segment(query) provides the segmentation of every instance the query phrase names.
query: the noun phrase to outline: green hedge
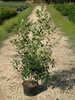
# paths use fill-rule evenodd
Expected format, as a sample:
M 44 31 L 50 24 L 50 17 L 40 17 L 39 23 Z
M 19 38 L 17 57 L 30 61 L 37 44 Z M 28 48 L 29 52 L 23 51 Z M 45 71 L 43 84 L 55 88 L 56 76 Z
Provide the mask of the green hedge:
M 14 8 L 4 7 L 0 7 L 0 23 L 4 20 L 16 15 L 17 14 L 16 10 L 12 9 Z
M 62 13 L 63 15 L 68 17 L 69 19 L 70 20 L 75 23 L 75 4 L 69 5 L 63 5 L 59 4 L 54 6 L 60 13 L 61 11 L 61 15 Z

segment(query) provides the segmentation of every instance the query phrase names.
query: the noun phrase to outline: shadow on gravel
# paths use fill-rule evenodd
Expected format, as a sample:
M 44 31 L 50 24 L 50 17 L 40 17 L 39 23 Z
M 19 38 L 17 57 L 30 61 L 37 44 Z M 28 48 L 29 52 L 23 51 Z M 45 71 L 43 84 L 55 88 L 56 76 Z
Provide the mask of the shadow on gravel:
M 75 84 L 75 68 L 73 68 L 69 70 L 58 71 L 53 74 L 55 75 L 51 75 L 50 81 L 49 81 L 48 85 L 45 85 L 45 83 L 41 85 L 39 85 L 34 89 L 35 88 L 31 89 L 33 88 L 29 89 L 24 89 L 24 94 L 28 96 L 35 96 L 47 90 L 49 86 L 50 87 L 55 88 L 59 88 L 63 91 L 72 89 Z
M 68 90 L 72 89 L 75 84 L 75 68 L 71 68 L 73 69 L 60 71 L 55 72 L 55 74 L 51 76 L 51 82 L 47 85 L 52 86 L 52 88 L 59 88 L 64 91 L 64 90 Z

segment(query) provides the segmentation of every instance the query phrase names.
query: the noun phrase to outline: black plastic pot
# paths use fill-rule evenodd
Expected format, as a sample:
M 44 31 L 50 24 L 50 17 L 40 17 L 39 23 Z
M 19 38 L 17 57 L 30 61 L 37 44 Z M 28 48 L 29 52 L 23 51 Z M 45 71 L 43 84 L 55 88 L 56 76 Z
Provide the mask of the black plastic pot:
M 23 85 L 23 89 L 24 89 L 24 94 L 28 96 L 34 96 L 44 91 L 47 90 L 47 87 L 43 85 L 39 85 L 36 81 L 24 81 L 22 85 Z M 30 84 L 32 84 L 32 86 Z M 29 84 L 29 86 L 28 85 Z M 28 84 L 27 83 L 28 83 Z M 30 84 L 29 83 L 30 83 Z

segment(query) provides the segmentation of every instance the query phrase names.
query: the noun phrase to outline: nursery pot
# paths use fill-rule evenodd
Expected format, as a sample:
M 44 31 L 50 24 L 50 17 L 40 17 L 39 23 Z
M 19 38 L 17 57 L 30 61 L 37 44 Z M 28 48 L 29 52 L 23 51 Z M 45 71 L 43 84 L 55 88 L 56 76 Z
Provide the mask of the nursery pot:
M 38 91 L 39 85 L 36 81 L 30 80 L 26 80 L 28 81 L 25 81 L 22 83 L 24 91 L 24 94 L 28 96 L 34 96 L 38 94 Z
M 39 85 L 36 81 L 30 80 L 32 81 L 29 80 L 27 81 L 25 81 L 22 83 L 24 91 L 24 94 L 28 96 L 34 96 L 38 94 L 47 90 L 47 86 L 45 84 Z

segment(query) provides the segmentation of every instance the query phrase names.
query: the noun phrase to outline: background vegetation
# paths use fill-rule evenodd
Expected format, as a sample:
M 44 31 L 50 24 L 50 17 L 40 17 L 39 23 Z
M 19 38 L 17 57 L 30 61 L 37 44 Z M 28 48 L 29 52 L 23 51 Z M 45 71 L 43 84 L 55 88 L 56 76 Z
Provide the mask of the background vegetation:
M 62 5 L 59 4 L 54 6 L 60 13 L 61 11 L 61 15 L 62 14 L 68 18 L 70 20 L 75 23 L 75 4 L 69 5 Z
M 11 20 L 7 20 L 4 24 L 0 26 L 0 46 L 2 42 L 2 41 L 6 39 L 11 33 L 10 33 L 15 26 L 17 26 L 17 28 L 20 23 L 22 19 L 26 19 L 28 16 L 32 11 L 34 7 L 35 6 L 31 6 L 25 10 L 20 14 L 15 17 L 10 19 Z
M 27 9 L 25 8 L 29 7 L 29 4 L 25 2 L 16 2 L 10 1 L 12 2 L 0 2 L 0 6 L 6 6 L 16 8 L 22 8 Z
M 16 15 L 17 14 L 16 10 L 13 9 L 8 7 L 0 7 L 0 23 L 4 20 Z
M 63 16 L 62 15 L 62 14 L 55 9 L 54 6 L 48 6 L 48 10 L 50 13 L 53 20 L 57 27 L 59 27 L 64 33 L 64 35 L 68 36 L 68 37 L 70 41 L 69 43 L 71 44 L 72 48 L 74 48 L 73 51 L 74 49 L 74 53 L 75 51 L 75 25 L 65 17 Z
M 0 0 L 1 1 L 33 1 L 38 3 L 42 2 L 51 3 L 66 3 L 71 2 L 75 2 L 75 0 Z

